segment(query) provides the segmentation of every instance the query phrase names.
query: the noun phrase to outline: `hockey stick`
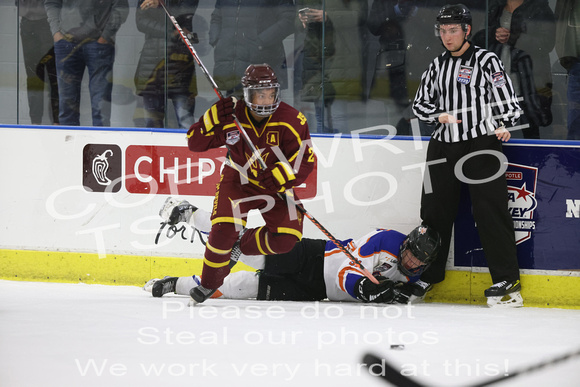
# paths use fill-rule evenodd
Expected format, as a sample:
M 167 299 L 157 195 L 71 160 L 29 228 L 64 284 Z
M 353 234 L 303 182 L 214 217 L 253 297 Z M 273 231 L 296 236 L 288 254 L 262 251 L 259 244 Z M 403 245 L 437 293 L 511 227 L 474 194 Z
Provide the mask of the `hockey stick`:
M 300 204 L 284 193 L 278 195 L 293 205 L 305 216 L 327 237 L 360 269 L 362 273 L 374 283 L 379 284 L 378 280 L 363 266 L 362 262 L 352 255 L 353 254 L 319 222 Z M 182 39 L 188 48 L 194 59 L 204 74 L 211 85 L 214 91 L 220 100 L 224 98 L 215 81 L 207 69 L 202 62 L 193 46 L 177 21 L 169 12 L 163 0 L 157 0 L 179 33 Z M 233 117 L 235 124 L 247 146 L 250 148 L 252 155 L 252 160 L 256 160 L 262 169 L 266 169 L 267 166 L 260 153 L 257 149 L 237 118 L 234 113 Z
M 371 353 L 366 353 L 363 358 L 363 362 L 368 368 L 370 373 L 375 376 L 379 376 L 386 381 L 399 387 L 425 387 L 426 385 L 417 382 L 410 377 L 401 374 L 401 372 L 381 358 Z M 520 375 L 531 373 L 546 367 L 554 365 L 580 355 L 580 349 L 556 357 L 549 360 L 543 361 L 521 369 L 511 372 L 506 375 L 501 375 L 495 378 L 476 384 L 470 386 L 472 387 L 482 387 L 492 385 Z M 380 373 L 376 372 L 375 367 L 380 367 Z

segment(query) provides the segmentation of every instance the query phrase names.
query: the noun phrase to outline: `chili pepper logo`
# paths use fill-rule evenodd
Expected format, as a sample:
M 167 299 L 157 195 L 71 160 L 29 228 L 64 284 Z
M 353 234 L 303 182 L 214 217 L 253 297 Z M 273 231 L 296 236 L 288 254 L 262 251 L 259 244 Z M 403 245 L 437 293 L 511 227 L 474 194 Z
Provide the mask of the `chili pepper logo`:
M 83 187 L 89 192 L 118 192 L 122 186 L 121 180 L 122 176 L 122 152 L 119 146 L 115 144 L 87 144 L 83 149 L 83 174 L 82 179 Z
M 109 168 L 109 162 L 107 157 L 107 153 L 109 156 L 113 156 L 113 152 L 109 149 L 100 155 L 98 155 L 93 159 L 92 168 L 92 172 L 95 179 L 98 184 L 105 186 L 111 185 L 111 180 L 107 176 L 107 172 Z

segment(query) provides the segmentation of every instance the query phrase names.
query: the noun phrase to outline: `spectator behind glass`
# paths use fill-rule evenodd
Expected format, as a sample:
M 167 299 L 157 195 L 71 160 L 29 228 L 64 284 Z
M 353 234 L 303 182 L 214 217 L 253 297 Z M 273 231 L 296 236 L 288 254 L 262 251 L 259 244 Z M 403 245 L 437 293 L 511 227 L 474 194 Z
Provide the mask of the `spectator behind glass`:
M 30 120 L 33 125 L 38 125 L 42 124 L 45 103 L 44 96 L 45 82 L 48 78 L 50 90 L 51 120 L 52 124 L 58 124 L 59 107 L 58 98 L 58 89 L 54 53 L 54 48 L 43 0 L 16 0 L 15 4 L 19 7 L 20 23 L 20 33 L 22 45 L 23 56 L 27 79 L 27 94 Z
M 389 110 L 395 110 L 394 121 L 391 114 L 386 115 L 389 123 L 393 124 L 399 120 L 403 120 L 397 127 L 397 135 L 408 134 L 408 124 L 404 124 L 402 113 L 410 104 L 406 70 L 407 50 L 416 49 L 415 41 L 418 34 L 411 33 L 408 37 L 405 33 L 408 28 L 407 24 L 412 24 L 417 29 L 416 22 L 414 18 L 417 14 L 418 8 L 415 0 L 375 0 L 372 4 L 368 20 L 368 28 L 372 34 L 379 37 L 380 48 L 376 55 L 373 76 L 369 98 L 382 100 L 390 106 Z
M 505 69 L 514 83 L 514 88 L 518 96 L 524 99 L 520 102 L 525 115 L 520 123 L 530 125 L 522 131 L 525 138 L 536 139 L 540 138 L 539 126 L 548 126 L 552 121 L 551 109 L 552 95 L 552 87 L 551 66 L 549 55 L 555 45 L 555 18 L 547 0 L 492 0 L 489 7 L 487 37 L 489 45 L 488 49 L 496 53 L 504 63 Z M 480 31 L 474 38 L 474 43 L 485 48 L 485 31 Z
M 322 1 L 316 0 L 298 1 L 298 9 L 304 9 L 298 16 L 300 27 L 306 30 L 303 49 L 301 102 L 314 102 L 317 122 L 317 133 L 346 133 L 358 127 L 348 127 L 348 101 L 361 101 L 363 96 L 363 76 L 361 27 L 365 27 L 368 10 L 367 1 L 358 0 L 325 2 L 325 14 L 322 9 Z
M 228 96 L 234 94 L 241 98 L 242 87 L 240 80 L 249 64 L 267 63 L 274 69 L 283 90 L 288 87 L 288 80 L 286 56 L 282 40 L 293 33 L 294 27 L 293 21 L 295 9 L 292 0 L 217 0 L 211 18 L 209 36 L 209 42 L 214 48 L 214 63 L 213 77 L 220 89 Z
M 567 104 L 568 108 L 568 113 L 567 122 L 568 132 L 567 139 L 572 140 L 580 140 L 580 7 L 579 0 L 558 0 L 556 4 L 556 16 L 557 20 L 556 41 L 556 50 L 560 63 L 568 72 Z
M 166 18 L 165 11 L 155 3 L 155 7 L 149 7 L 150 0 L 139 0 L 136 16 L 137 29 L 145 34 L 145 40 L 135 75 L 135 84 L 137 94 L 143 97 L 143 102 L 146 118 L 145 127 L 164 127 L 164 122 L 166 110 L 166 100 L 171 99 L 175 112 L 178 128 L 187 129 L 194 123 L 195 98 L 197 94 L 197 88 L 195 72 L 195 65 L 192 55 L 170 20 Z M 192 31 L 192 20 L 200 0 L 166 0 L 165 4 L 170 14 L 174 16 L 186 35 Z M 197 35 L 190 34 L 188 38 L 192 44 L 197 42 Z
M 89 84 L 93 126 L 109 126 L 110 122 L 113 70 L 115 55 L 115 35 L 128 16 L 128 0 L 77 1 L 73 0 L 45 0 L 45 6 L 52 35 L 54 40 L 59 92 L 59 121 L 61 125 L 80 125 L 80 104 L 81 84 L 85 68 L 88 68 Z

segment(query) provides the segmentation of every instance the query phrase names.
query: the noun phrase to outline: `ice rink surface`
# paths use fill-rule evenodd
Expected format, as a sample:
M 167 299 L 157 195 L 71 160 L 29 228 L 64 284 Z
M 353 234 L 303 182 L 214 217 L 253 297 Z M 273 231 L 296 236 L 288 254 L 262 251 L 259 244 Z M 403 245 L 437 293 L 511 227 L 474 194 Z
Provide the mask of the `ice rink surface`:
M 71 386 L 194 386 L 198 387 L 265 386 L 388 386 L 382 379 L 371 375 L 361 363 L 363 354 L 370 351 L 382 357 L 408 375 L 417 375 L 415 380 L 430 386 L 468 386 L 492 379 L 580 348 L 580 310 L 547 309 L 541 308 L 491 309 L 481 306 L 438 304 L 422 304 L 412 307 L 390 305 L 372 306 L 355 303 L 269 302 L 250 300 L 209 300 L 195 307 L 188 307 L 188 298 L 174 295 L 156 299 L 139 287 L 0 281 L 0 387 Z M 580 386 L 580 356 L 565 362 L 501 382 L 496 386 Z M 403 350 L 390 349 L 392 344 L 404 344 Z

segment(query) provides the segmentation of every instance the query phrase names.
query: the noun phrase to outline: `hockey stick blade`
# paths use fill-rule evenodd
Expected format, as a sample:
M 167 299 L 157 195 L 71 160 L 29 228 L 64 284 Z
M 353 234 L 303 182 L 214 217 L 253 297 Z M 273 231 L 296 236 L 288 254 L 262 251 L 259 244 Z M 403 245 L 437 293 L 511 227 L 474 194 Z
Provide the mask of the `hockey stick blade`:
M 511 372 L 507 375 L 502 375 L 496 378 L 474 385 L 471 387 L 480 387 L 492 385 L 517 376 L 534 372 L 543 368 L 554 365 L 580 355 L 580 349 L 577 349 L 573 352 L 567 353 L 551 359 Z
M 379 377 L 397 387 L 425 387 L 425 385 L 419 383 L 408 377 L 401 374 L 401 372 L 391 365 L 386 362 L 388 361 L 368 352 L 363 358 L 363 362 L 367 367 L 370 375 Z
M 388 361 L 368 352 L 363 358 L 363 363 L 369 368 L 369 373 L 373 376 L 377 376 L 394 385 L 400 387 L 426 387 L 426 385 L 418 383 L 408 376 L 402 375 L 399 370 L 386 362 Z M 518 376 L 534 372 L 543 368 L 551 366 L 575 357 L 580 355 L 580 348 L 575 351 L 565 354 L 559 356 L 512 372 L 507 375 L 503 375 L 477 384 L 471 385 L 471 387 L 481 387 L 493 385 Z

